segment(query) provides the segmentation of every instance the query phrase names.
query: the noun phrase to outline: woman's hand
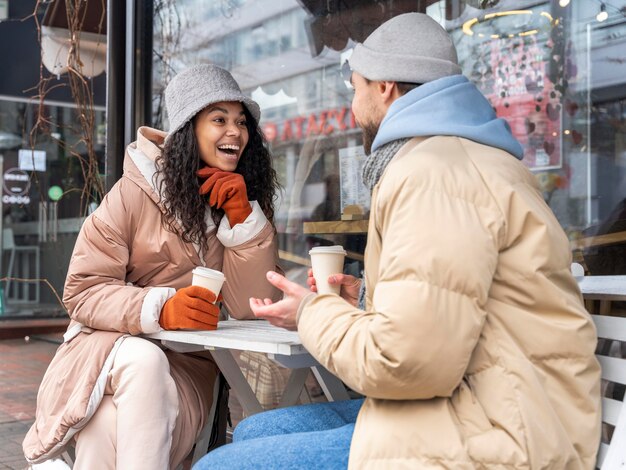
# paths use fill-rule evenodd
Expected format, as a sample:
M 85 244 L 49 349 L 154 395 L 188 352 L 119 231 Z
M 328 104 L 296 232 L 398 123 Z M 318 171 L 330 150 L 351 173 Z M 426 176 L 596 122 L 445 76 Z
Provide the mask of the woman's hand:
M 197 171 L 197 176 L 208 179 L 200 186 L 199 192 L 201 195 L 210 194 L 209 199 L 209 204 L 213 207 L 224 210 L 230 224 L 231 228 L 240 223 L 244 222 L 251 213 L 252 209 L 247 196 L 247 190 L 243 176 L 237 173 L 222 171 L 216 168 L 206 167 Z
M 193 285 L 178 290 L 175 295 L 165 302 L 162 308 L 159 320 L 160 326 L 166 330 L 190 329 L 209 330 L 216 330 L 219 317 L 219 306 L 214 303 L 219 299 L 211 290 L 198 286 Z
M 330 276 L 328 280 L 329 284 L 334 285 L 340 285 L 340 296 L 345 300 L 355 307 L 358 307 L 358 303 L 360 288 L 362 280 L 350 275 L 338 273 Z M 307 284 L 312 292 L 317 292 L 317 288 L 315 279 L 313 276 L 312 269 L 308 270 Z

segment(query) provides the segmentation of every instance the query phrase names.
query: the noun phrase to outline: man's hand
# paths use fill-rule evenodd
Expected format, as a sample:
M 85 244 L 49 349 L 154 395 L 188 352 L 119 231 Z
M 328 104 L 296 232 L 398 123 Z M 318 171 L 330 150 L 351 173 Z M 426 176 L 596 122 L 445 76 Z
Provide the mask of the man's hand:
M 330 276 L 328 279 L 329 284 L 334 285 L 340 285 L 340 296 L 354 307 L 358 307 L 358 303 L 360 288 L 362 280 L 350 275 L 338 273 Z M 308 270 L 307 284 L 312 292 L 317 292 L 316 282 L 311 269 Z
M 270 322 L 272 325 L 282 327 L 289 330 L 297 330 L 296 315 L 297 311 L 303 298 L 309 294 L 309 291 L 305 288 L 288 280 L 283 276 L 270 270 L 267 274 L 268 281 L 284 293 L 284 298 L 274 304 L 269 298 L 264 299 L 250 298 L 250 308 L 257 318 L 264 319 Z

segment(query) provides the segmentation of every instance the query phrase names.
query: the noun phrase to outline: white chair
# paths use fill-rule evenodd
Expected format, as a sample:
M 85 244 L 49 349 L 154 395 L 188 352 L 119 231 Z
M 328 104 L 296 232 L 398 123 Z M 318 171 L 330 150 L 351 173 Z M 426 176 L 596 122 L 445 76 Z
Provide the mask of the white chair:
M 575 262 L 571 264 L 571 271 L 576 280 L 581 280 L 584 276 L 584 267 L 580 264 Z
M 611 311 L 611 302 L 617 301 L 626 302 L 626 275 L 606 276 L 584 276 L 583 267 L 573 262 L 571 269 L 579 284 L 586 306 L 590 312 L 599 311 L 601 315 L 595 314 L 591 315 L 597 329 L 598 343 L 596 354 L 601 366 L 602 388 L 602 436 L 595 468 L 606 470 L 626 469 L 626 409 L 623 390 L 614 393 L 616 388 L 626 387 L 626 359 L 623 354 L 626 350 L 626 317 L 608 316 Z M 593 302 L 598 302 L 596 307 Z
M 12 228 L 5 228 L 3 231 L 3 252 L 10 252 L 6 276 L 8 279 L 5 286 L 5 298 L 15 303 L 26 303 L 30 302 L 39 303 L 40 297 L 40 247 L 37 245 L 16 245 Z M 11 278 L 36 279 L 33 281 L 22 281 L 17 285 L 12 283 Z M 34 256 L 34 278 L 31 274 L 31 256 Z M 30 288 L 31 284 L 34 288 L 34 295 L 30 296 Z M 16 256 L 19 261 L 16 263 Z M 13 292 L 11 289 L 12 284 L 13 286 Z
M 626 407 L 624 403 L 623 392 L 616 394 L 622 397 L 621 401 L 612 397 L 615 386 L 626 386 L 626 358 L 621 357 L 621 347 L 617 348 L 618 357 L 608 355 L 615 349 L 611 343 L 617 342 L 626 343 L 626 318 L 601 315 L 592 315 L 593 320 L 596 325 L 598 333 L 598 338 L 607 342 L 597 354 L 602 370 L 602 420 L 603 424 L 602 441 L 599 449 L 596 467 L 601 470 L 613 470 L 626 468 Z M 618 347 L 621 343 L 616 343 Z

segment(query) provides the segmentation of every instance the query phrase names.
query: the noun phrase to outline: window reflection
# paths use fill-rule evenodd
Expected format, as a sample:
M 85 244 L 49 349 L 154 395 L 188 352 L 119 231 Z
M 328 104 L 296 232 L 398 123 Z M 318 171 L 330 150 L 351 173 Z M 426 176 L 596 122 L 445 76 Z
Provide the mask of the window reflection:
M 537 177 L 543 196 L 570 237 L 575 260 L 585 262 L 591 274 L 626 273 L 616 259 L 626 259 L 622 252 L 626 238 L 624 212 L 626 151 L 625 128 L 626 27 L 625 22 L 626 0 L 605 1 L 608 18 L 602 22 L 597 21 L 598 2 L 462 1 L 381 1 L 249 0 L 210 2 L 179 0 L 173 9 L 156 11 L 162 20 L 176 14 L 180 25 L 175 35 L 170 21 L 155 21 L 155 122 L 163 128 L 160 93 L 171 74 L 197 62 L 213 62 L 230 69 L 245 91 L 261 104 L 263 115 L 261 124 L 270 142 L 283 188 L 276 220 L 286 267 L 296 274 L 311 245 L 342 243 L 356 255 L 364 249 L 366 220 L 341 220 L 348 199 L 367 211 L 369 201 L 359 193 L 360 176 L 357 155 L 362 138 L 350 111 L 351 92 L 341 76 L 341 66 L 355 41 L 361 41 L 386 19 L 418 8 L 439 20 L 453 36 L 464 73 L 483 91 L 501 117 L 506 118 L 525 149 L 524 162 Z

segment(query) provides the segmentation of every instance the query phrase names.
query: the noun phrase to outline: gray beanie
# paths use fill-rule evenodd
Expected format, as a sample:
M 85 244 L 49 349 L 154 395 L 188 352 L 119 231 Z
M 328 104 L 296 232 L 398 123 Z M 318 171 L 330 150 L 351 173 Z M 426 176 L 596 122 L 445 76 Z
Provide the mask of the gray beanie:
M 211 104 L 226 101 L 235 101 L 242 102 L 250 113 L 258 123 L 261 114 L 259 106 L 256 102 L 242 93 L 238 84 L 227 70 L 217 66 L 208 64 L 201 64 L 189 68 L 178 74 L 170 81 L 165 90 L 165 101 L 169 119 L 170 128 L 168 137 L 175 133 L 199 112 Z
M 405 13 L 392 18 L 374 30 L 362 44 L 357 44 L 349 60 L 350 68 L 371 81 L 390 81 L 416 83 L 421 84 L 447 76 L 461 74 L 462 72 L 458 62 L 455 46 L 447 32 L 440 24 L 426 14 L 418 13 Z

